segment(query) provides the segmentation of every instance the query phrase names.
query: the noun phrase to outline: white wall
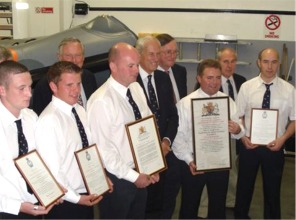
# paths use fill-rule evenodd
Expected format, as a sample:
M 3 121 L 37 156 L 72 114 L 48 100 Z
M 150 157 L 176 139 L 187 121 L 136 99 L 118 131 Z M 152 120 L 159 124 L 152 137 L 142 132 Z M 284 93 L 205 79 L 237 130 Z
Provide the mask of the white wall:
M 264 38 L 266 30 L 265 21 L 268 15 L 256 14 L 219 13 L 200 13 L 154 12 L 112 11 L 112 7 L 137 8 L 163 8 L 167 9 L 171 8 L 198 9 L 232 9 L 255 10 L 267 10 L 290 11 L 295 11 L 295 0 L 217 0 L 135 0 L 84 0 L 91 7 L 105 7 L 111 10 L 107 12 L 90 11 L 88 15 L 75 16 L 73 22 L 73 26 L 86 22 L 100 14 L 107 14 L 115 16 L 129 27 L 136 33 L 145 32 L 167 32 L 176 37 L 190 37 L 203 38 L 206 33 L 211 34 L 229 34 L 236 35 L 241 39 L 264 40 L 274 40 Z M 279 40 L 288 41 L 295 41 L 295 16 L 287 15 L 279 15 L 281 22 L 280 28 L 277 31 L 280 36 Z

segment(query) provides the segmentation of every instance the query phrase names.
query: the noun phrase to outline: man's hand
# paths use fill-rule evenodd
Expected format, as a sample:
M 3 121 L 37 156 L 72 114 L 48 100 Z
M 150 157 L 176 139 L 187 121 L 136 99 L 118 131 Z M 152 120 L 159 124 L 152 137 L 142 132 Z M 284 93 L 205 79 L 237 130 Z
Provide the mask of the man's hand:
M 52 209 L 55 204 L 53 204 L 46 208 L 44 206 L 36 205 L 33 204 L 29 202 L 23 202 L 25 203 L 21 203 L 20 212 L 35 216 L 42 215 L 46 215 Z
M 140 173 L 139 177 L 137 179 L 134 183 L 137 187 L 138 188 L 144 188 L 148 186 L 152 183 L 151 177 L 148 175 L 141 173 Z
M 196 169 L 197 168 L 194 162 L 192 160 L 189 164 L 189 167 L 192 175 L 195 175 L 204 174 L 204 172 L 197 172 Z
M 171 150 L 170 145 L 170 142 L 165 138 L 164 138 L 161 143 L 162 150 L 165 157 Z
M 241 129 L 238 123 L 235 122 L 230 120 L 228 123 L 228 128 L 230 133 L 233 134 L 239 134 L 241 131 Z
M 92 206 L 96 204 L 104 198 L 102 196 L 98 196 L 98 195 L 93 194 L 91 195 L 81 195 L 80 200 L 79 199 L 78 204 L 88 206 Z
M 250 138 L 246 136 L 245 136 L 241 138 L 242 142 L 246 148 L 247 149 L 253 149 L 259 146 L 260 145 L 255 145 L 251 143 Z

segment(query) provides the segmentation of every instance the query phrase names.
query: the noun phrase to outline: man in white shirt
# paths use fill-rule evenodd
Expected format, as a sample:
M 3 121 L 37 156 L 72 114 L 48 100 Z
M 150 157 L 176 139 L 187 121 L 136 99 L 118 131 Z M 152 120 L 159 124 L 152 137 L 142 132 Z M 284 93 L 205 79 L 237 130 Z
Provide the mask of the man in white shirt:
M 37 205 L 37 200 L 35 196 L 29 192 L 25 181 L 14 164 L 13 160 L 26 152 L 19 152 L 18 133 L 16 122 L 20 120 L 25 138 L 27 142 L 27 152 L 35 149 L 35 143 L 34 132 L 37 119 L 37 115 L 31 110 L 27 108 L 29 106 L 31 95 L 31 87 L 32 81 L 31 76 L 27 68 L 23 65 L 14 61 L 5 61 L 0 64 L 0 149 L 0 181 L 1 185 L 0 190 L 0 219 L 26 219 L 41 218 L 43 214 L 47 214 L 48 212 L 53 206 L 47 208 Z
M 218 61 L 210 59 L 207 59 L 199 64 L 197 79 L 200 85 L 200 88 L 182 99 L 177 103 L 177 107 L 179 115 L 179 125 L 178 132 L 172 147 L 174 153 L 178 159 L 185 161 L 188 166 L 182 166 L 184 175 L 182 189 L 182 198 L 179 219 L 192 219 L 196 218 L 202 191 L 205 185 L 207 185 L 209 202 L 208 211 L 208 218 L 215 218 L 217 219 L 226 217 L 225 212 L 226 195 L 227 191 L 229 174 L 228 170 L 200 173 L 195 171 L 196 166 L 193 160 L 193 148 L 192 125 L 191 99 L 196 98 L 221 97 L 227 95 L 219 91 L 221 84 L 221 67 Z M 236 115 L 236 107 L 233 100 L 229 98 L 230 114 L 231 119 L 228 123 L 228 129 L 233 138 L 240 138 L 244 133 L 243 127 Z
M 144 173 L 139 173 L 135 170 L 135 166 L 128 138 L 125 127 L 125 124 L 135 121 L 139 114 L 142 118 L 152 114 L 147 104 L 145 96 L 141 87 L 136 81 L 139 73 L 138 64 L 139 66 L 139 55 L 136 49 L 130 45 L 125 43 L 120 43 L 113 45 L 109 52 L 109 65 L 111 72 L 111 76 L 90 98 L 87 104 L 88 121 L 90 125 L 93 139 L 97 144 L 103 160 L 108 176 L 114 184 L 114 190 L 111 194 L 107 194 L 99 204 L 100 219 L 143 219 L 145 216 L 145 210 L 147 195 L 146 187 L 158 181 L 160 176 L 158 174 L 150 176 Z M 132 98 L 138 109 L 135 111 L 129 102 Z M 127 98 L 127 94 L 131 94 L 131 98 Z
M 81 76 L 82 72 L 81 68 L 71 62 L 65 61 L 59 61 L 49 68 L 48 74 L 49 85 L 53 93 L 52 100 L 48 106 L 44 110 L 41 114 L 38 120 L 35 133 L 37 149 L 52 173 L 60 184 L 68 190 L 63 198 L 65 202 L 53 208 L 52 212 L 44 217 L 48 219 L 93 219 L 94 215 L 93 209 L 93 205 L 97 204 L 102 198 L 95 195 L 88 195 L 75 157 L 74 152 L 79 150 L 93 143 L 91 137 L 84 108 L 77 103 L 80 94 L 81 84 Z M 83 142 L 76 120 L 76 113 L 82 124 L 88 144 Z
M 295 133 L 295 120 L 296 116 L 295 109 L 295 87 L 277 76 L 277 72 L 279 68 L 279 54 L 277 50 L 272 48 L 265 48 L 259 54 L 257 62 L 260 69 L 260 75 L 244 83 L 241 88 L 237 98 L 238 116 L 244 119 L 244 123 L 246 132 L 245 136 L 241 138 L 244 145 L 240 150 L 239 168 L 236 199 L 235 214 L 235 218 L 249 218 L 248 214 L 252 198 L 256 177 L 260 165 L 263 179 L 264 205 L 264 219 L 281 219 L 280 200 L 280 194 L 281 182 L 284 165 L 284 156 L 283 145 L 287 139 Z M 250 134 L 251 108 L 261 108 L 274 109 L 278 110 L 278 123 L 277 138 L 266 145 L 258 145 L 251 143 Z

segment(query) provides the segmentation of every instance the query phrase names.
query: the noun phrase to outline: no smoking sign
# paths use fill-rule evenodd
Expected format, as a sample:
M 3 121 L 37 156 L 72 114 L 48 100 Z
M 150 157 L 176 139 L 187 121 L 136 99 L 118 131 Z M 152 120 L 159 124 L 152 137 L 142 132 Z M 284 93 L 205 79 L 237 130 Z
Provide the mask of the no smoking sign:
M 270 15 L 268 15 L 265 19 L 265 30 L 264 37 L 266 38 L 279 39 L 280 37 L 280 30 L 281 20 L 279 16 L 272 14 Z
M 275 30 L 279 28 L 281 23 L 281 22 L 280 18 L 276 15 L 269 15 L 265 20 L 265 26 L 270 30 Z

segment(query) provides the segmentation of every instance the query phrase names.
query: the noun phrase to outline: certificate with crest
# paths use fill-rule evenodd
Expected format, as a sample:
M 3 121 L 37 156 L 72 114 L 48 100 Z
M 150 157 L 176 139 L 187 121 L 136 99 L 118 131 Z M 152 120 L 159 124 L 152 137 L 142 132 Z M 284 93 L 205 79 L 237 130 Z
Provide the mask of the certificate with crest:
M 268 144 L 277 138 L 278 124 L 278 110 L 276 109 L 268 109 L 252 108 L 251 116 L 250 135 L 251 144 L 266 145 Z
M 34 194 L 42 206 L 48 207 L 50 205 L 55 202 L 62 197 L 64 193 L 58 182 L 56 180 L 36 150 L 33 150 L 26 154 L 15 159 L 14 161 L 17 168 L 20 172 L 23 177 L 32 190 Z
M 78 163 L 78 165 L 82 175 L 84 183 L 86 187 L 88 194 L 95 194 L 99 196 L 105 193 L 106 192 L 110 189 L 104 167 L 103 167 L 102 163 L 96 144 L 91 145 L 80 150 L 75 152 L 75 156 Z
M 156 122 L 155 115 L 150 116 L 146 117 L 133 122 L 126 125 L 126 129 L 130 144 L 133 156 L 136 169 L 139 173 L 144 173 L 148 175 L 152 175 L 152 174 L 160 172 L 168 168 L 162 151 L 159 133 Z
M 229 108 L 229 97 L 215 97 L 213 98 L 199 98 L 191 100 L 192 112 L 192 120 L 193 142 L 194 161 L 197 167 L 195 171 L 213 171 L 231 169 L 231 165 L 230 134 L 228 130 L 228 122 L 230 117 Z

